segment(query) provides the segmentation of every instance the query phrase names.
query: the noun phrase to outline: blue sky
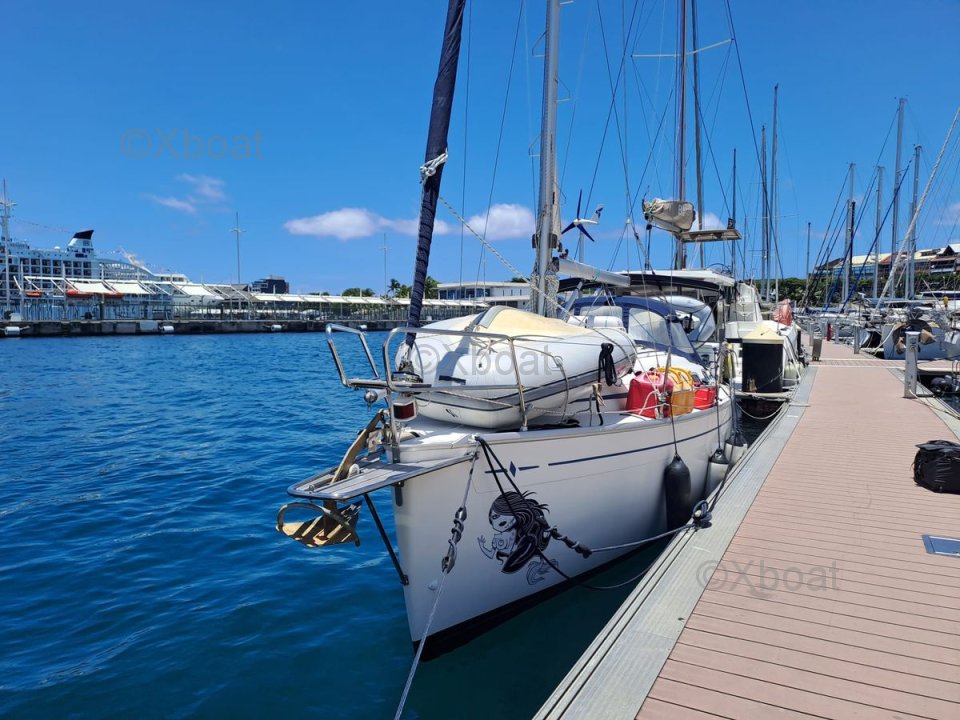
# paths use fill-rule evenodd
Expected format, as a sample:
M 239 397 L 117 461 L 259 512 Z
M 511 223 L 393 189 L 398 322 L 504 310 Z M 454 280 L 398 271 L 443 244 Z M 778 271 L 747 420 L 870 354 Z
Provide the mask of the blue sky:
M 87 4 L 39 1 L 5 7 L 3 52 L 5 110 L 0 116 L 0 168 L 16 206 L 13 234 L 43 248 L 64 244 L 73 230 L 93 228 L 100 252 L 123 248 L 154 267 L 176 270 L 209 282 L 236 280 L 234 212 L 240 211 L 243 280 L 283 274 L 295 290 L 336 292 L 353 285 L 383 288 L 385 234 L 388 276 L 410 281 L 415 243 L 410 231 L 419 206 L 418 178 L 445 7 L 444 2 L 276 2 L 263 6 L 206 2 L 174 2 L 149 7 L 109 1 Z M 908 98 L 904 158 L 922 143 L 921 189 L 959 102 L 960 2 L 873 0 L 784 2 L 730 0 L 754 130 L 771 123 L 773 84 L 780 84 L 779 157 L 781 262 L 786 276 L 803 272 L 807 222 L 812 222 L 816 254 L 851 162 L 857 163 L 856 194 L 866 210 L 856 249 L 864 252 L 873 235 L 873 196 L 865 196 L 884 141 L 887 200 L 894 166 L 892 125 L 899 96 Z M 578 192 L 606 208 L 586 260 L 605 267 L 637 267 L 640 261 L 633 241 L 618 244 L 628 212 L 626 195 L 673 197 L 673 59 L 629 58 L 625 64 L 610 124 L 611 86 L 621 64 L 624 18 L 637 20 L 627 41 L 631 55 L 675 52 L 676 2 L 581 0 L 562 8 L 561 103 L 559 118 L 564 223 L 574 216 Z M 442 194 L 481 230 L 492 203 L 487 238 L 524 274 L 532 264 L 529 234 L 535 195 L 530 148 L 537 142 L 542 61 L 537 57 L 543 2 L 470 2 Z M 738 226 L 749 231 L 748 263 L 757 268 L 759 172 L 736 54 L 729 44 L 701 54 L 701 94 L 705 124 L 704 210 L 723 221 L 730 214 L 732 149 L 738 152 Z M 442 207 L 430 273 L 441 280 L 506 279 L 512 273 L 468 236 Z M 921 246 L 960 241 L 956 141 L 920 221 Z M 724 2 L 699 0 L 699 46 L 731 37 Z M 656 233 L 650 246 L 655 265 L 668 266 L 671 243 Z M 721 248 L 710 248 L 706 262 L 726 262 Z M 688 166 L 688 196 L 694 195 L 692 158 Z

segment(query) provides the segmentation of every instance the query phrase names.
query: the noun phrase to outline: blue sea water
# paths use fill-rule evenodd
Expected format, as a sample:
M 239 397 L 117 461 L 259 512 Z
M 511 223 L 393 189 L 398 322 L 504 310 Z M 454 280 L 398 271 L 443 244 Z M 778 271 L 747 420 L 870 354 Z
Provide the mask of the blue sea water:
M 3 340 L 0 344 L 0 607 L 0 718 L 262 718 L 283 715 L 335 718 L 393 718 L 412 659 L 400 585 L 369 515 L 358 526 L 364 543 L 311 551 L 285 538 L 273 528 L 288 485 L 334 463 L 370 415 L 359 395 L 340 386 L 322 334 L 272 334 Z M 420 666 L 404 716 L 411 718 L 524 718 L 532 715 L 627 595 L 629 587 L 613 593 L 574 588 L 520 615 L 460 649 Z M 598 576 L 605 583 L 627 578 L 649 563 L 649 552 Z M 381 510 L 389 509 L 388 494 L 376 497 Z M 359 370 L 357 352 L 344 355 Z

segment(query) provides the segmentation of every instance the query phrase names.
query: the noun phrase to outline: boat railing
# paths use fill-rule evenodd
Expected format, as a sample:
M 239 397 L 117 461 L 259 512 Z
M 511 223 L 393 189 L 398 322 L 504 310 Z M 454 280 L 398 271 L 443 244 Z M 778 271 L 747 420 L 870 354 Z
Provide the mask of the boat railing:
M 391 330 L 383 346 L 383 359 L 386 377 L 386 387 L 393 392 L 410 393 L 444 391 L 429 383 L 413 383 L 395 380 L 390 368 L 390 346 L 395 337 L 400 334 L 421 335 L 433 335 L 459 337 L 482 340 L 504 342 L 508 346 L 514 373 L 515 382 L 496 385 L 483 385 L 474 389 L 467 387 L 458 388 L 458 392 L 469 394 L 471 390 L 482 392 L 493 390 L 516 390 L 523 431 L 527 428 L 527 420 L 526 405 L 514 338 L 505 334 L 471 330 L 458 330 L 442 328 L 429 328 L 399 327 Z M 412 349 L 416 350 L 415 343 Z
M 355 388 L 362 387 L 384 387 L 383 383 L 368 345 L 363 331 L 339 324 L 328 324 L 325 329 L 330 350 L 342 384 L 347 387 Z M 355 335 L 359 338 L 365 356 L 374 375 L 374 381 L 357 378 L 349 378 L 345 371 L 344 366 L 337 349 L 334 337 L 334 332 L 344 332 Z
M 474 387 L 456 387 L 457 394 L 476 395 L 477 399 L 500 404 L 496 401 L 483 398 L 478 394 L 494 390 L 511 390 L 517 393 L 522 429 L 527 429 L 527 409 L 514 338 L 505 334 L 471 330 L 459 330 L 440 328 L 420 328 L 403 326 L 392 329 L 382 346 L 383 376 L 379 372 L 363 331 L 342 325 L 330 324 L 326 329 L 329 347 L 342 384 L 353 389 L 365 389 L 381 393 L 391 409 L 391 421 L 395 414 L 393 410 L 394 394 L 410 396 L 430 392 L 450 392 L 450 388 L 437 386 L 429 382 L 409 379 L 409 374 L 391 370 L 391 347 L 397 335 L 443 336 L 460 337 L 484 341 L 503 342 L 508 346 L 513 369 L 514 383 L 490 384 Z M 338 332 L 345 332 L 359 337 L 363 352 L 373 374 L 373 378 L 348 377 L 333 335 Z M 419 352 L 415 343 L 411 351 Z

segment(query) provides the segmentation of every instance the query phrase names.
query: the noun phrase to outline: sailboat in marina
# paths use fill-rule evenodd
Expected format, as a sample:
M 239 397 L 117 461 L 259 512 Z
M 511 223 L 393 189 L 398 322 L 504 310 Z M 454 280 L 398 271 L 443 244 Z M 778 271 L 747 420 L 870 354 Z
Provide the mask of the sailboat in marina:
M 373 415 L 337 464 L 289 488 L 295 500 L 279 509 L 277 529 L 311 548 L 359 541 L 359 515 L 366 506 L 393 562 L 404 596 L 411 640 L 426 647 L 426 656 L 438 654 L 544 596 L 623 556 L 657 536 L 696 525 L 705 519 L 702 502 L 719 480 L 711 466 L 731 428 L 731 395 L 694 349 L 676 313 L 667 304 L 611 293 L 600 303 L 588 296 L 562 305 L 557 295 L 560 223 L 555 141 L 559 56 L 560 0 L 547 0 L 539 202 L 530 311 L 496 306 L 474 315 L 422 325 L 420 315 L 446 149 L 465 0 L 450 0 L 425 156 L 419 237 L 408 326 L 392 330 L 375 360 L 364 333 L 344 327 L 328 327 L 329 346 L 343 386 L 363 391 Z M 354 378 L 347 373 L 337 344 L 347 337 L 361 345 L 370 375 Z M 396 548 L 381 520 L 377 492 L 389 493 L 396 534 Z M 592 276 L 602 284 L 624 285 L 622 276 L 597 270 Z

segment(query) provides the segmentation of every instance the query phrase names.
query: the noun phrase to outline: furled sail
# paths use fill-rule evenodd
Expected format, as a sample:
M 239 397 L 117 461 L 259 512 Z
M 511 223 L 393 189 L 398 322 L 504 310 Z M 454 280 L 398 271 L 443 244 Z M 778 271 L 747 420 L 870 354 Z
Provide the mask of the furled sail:
M 419 326 L 433 232 L 443 164 L 446 159 L 447 140 L 460 51 L 461 37 L 465 0 L 449 0 L 448 8 L 437 78 L 435 82 L 424 165 L 421 169 L 422 181 L 422 199 L 419 217 L 419 235 L 413 284 L 411 290 L 408 323 L 412 328 Z M 407 337 L 407 344 L 412 346 L 413 337 Z
M 660 228 L 674 233 L 685 232 L 690 230 L 696 217 L 696 212 L 692 203 L 686 201 L 666 200 L 656 198 L 648 202 L 643 201 L 643 213 L 646 221 Z

